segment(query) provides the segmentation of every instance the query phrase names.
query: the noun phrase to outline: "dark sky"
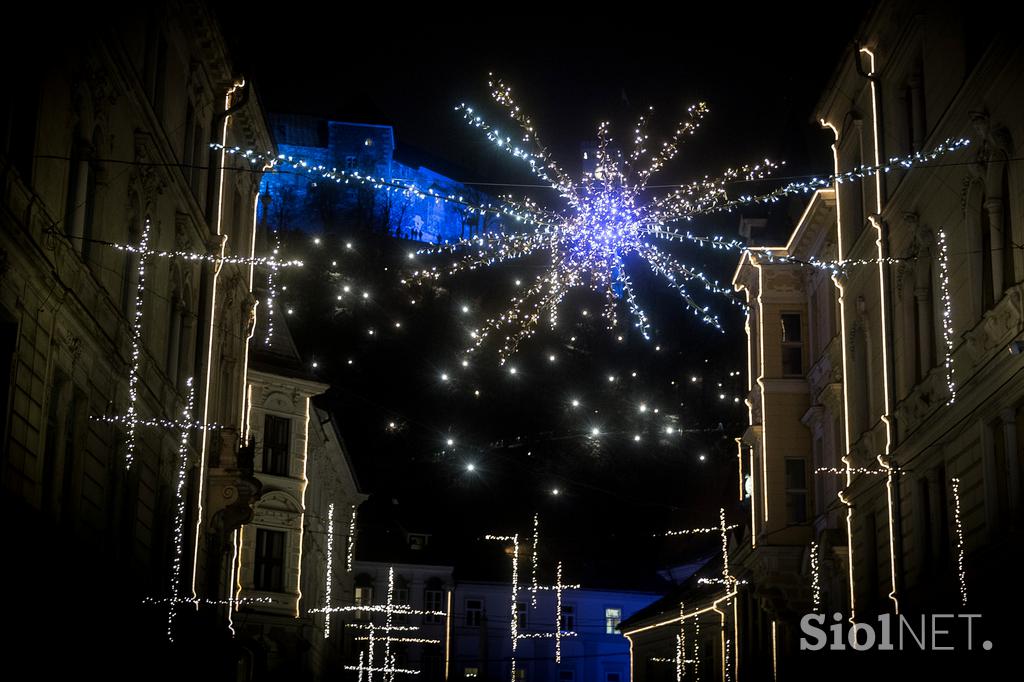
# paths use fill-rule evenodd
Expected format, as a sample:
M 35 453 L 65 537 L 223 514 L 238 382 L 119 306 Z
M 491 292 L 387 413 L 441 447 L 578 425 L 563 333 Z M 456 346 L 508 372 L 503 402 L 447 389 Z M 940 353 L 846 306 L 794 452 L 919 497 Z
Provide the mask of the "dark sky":
M 726 331 L 717 333 L 683 312 L 675 296 L 640 273 L 634 279 L 658 331 L 653 343 L 630 337 L 624 345 L 577 311 L 601 305 L 583 294 L 566 302 L 563 334 L 539 333 L 513 360 L 521 371 L 514 379 L 491 362 L 461 373 L 456 365 L 466 326 L 458 311 L 468 303 L 476 320 L 497 312 L 512 293 L 511 280 L 537 272 L 537 261 L 456 277 L 437 295 L 412 309 L 395 273 L 408 246 L 391 239 L 343 231 L 314 254 L 302 237 L 285 246 L 309 261 L 283 298 L 298 311 L 290 322 L 304 356 L 316 358 L 364 487 L 373 494 L 364 514 L 364 550 L 379 559 L 398 522 L 409 531 L 432 532 L 471 573 L 485 532 L 528 531 L 533 512 L 541 512 L 550 548 L 565 559 L 572 579 L 639 585 L 655 569 L 704 548 L 651 541 L 652 532 L 676 525 L 712 525 L 722 503 L 736 516 L 735 442 L 745 426 L 746 409 L 730 399 L 742 395 L 746 362 L 741 314 L 723 301 L 715 301 Z M 460 181 L 513 184 L 532 180 L 508 157 L 463 123 L 452 107 L 463 101 L 499 117 L 488 96 L 487 72 L 502 74 L 536 122 L 545 141 L 571 172 L 581 146 L 603 118 L 624 134 L 648 105 L 656 107 L 655 134 L 666 131 L 688 104 L 704 98 L 712 113 L 659 180 L 669 184 L 766 156 L 789 161 L 785 174 L 830 171 L 830 139 L 811 120 L 814 105 L 855 32 L 866 5 L 855 2 L 840 6 L 842 15 L 825 16 L 820 5 L 700 8 L 693 13 L 634 11 L 624 5 L 580 18 L 505 5 L 491 15 L 437 5 L 429 15 L 381 5 L 344 12 L 297 3 L 255 13 L 239 3 L 222 3 L 221 20 L 239 70 L 252 79 L 266 110 L 394 126 L 399 155 L 414 153 Z M 374 290 L 372 303 L 341 311 L 331 309 L 332 287 L 322 273 L 339 257 L 345 281 Z M 681 248 L 675 254 L 727 282 L 736 256 Z M 734 236 L 739 217 L 731 213 L 699 228 Z M 596 424 L 609 433 L 596 442 L 580 435 Z M 793 206 L 783 206 L 772 218 L 783 225 Z M 345 240 L 357 241 L 356 253 L 342 253 Z M 586 408 L 570 407 L 577 395 Z M 457 379 L 440 383 L 442 371 Z M 404 328 L 386 332 L 399 319 Z

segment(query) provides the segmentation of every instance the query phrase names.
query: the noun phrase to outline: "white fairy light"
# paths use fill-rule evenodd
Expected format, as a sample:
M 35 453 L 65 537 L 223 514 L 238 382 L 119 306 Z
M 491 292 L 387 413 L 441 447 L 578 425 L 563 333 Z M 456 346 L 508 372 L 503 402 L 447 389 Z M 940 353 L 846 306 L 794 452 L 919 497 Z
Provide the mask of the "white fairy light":
M 942 329 L 944 352 L 944 366 L 949 397 L 948 404 L 953 404 L 956 399 L 956 386 L 953 373 L 953 356 L 954 332 L 952 320 L 951 299 L 949 284 L 948 247 L 944 230 L 940 229 L 937 236 L 939 251 L 939 281 L 941 293 L 942 311 Z
M 357 506 L 353 503 L 350 507 L 350 516 L 348 538 L 346 553 L 346 571 L 350 573 L 353 571 L 353 566 L 357 535 Z
M 335 505 L 332 501 L 328 506 L 327 550 L 326 562 L 325 573 L 326 571 L 325 588 L 325 606 L 329 607 L 332 601 L 333 585 L 333 551 L 334 529 L 334 515 Z M 324 638 L 329 640 L 331 632 L 331 622 L 332 614 L 326 611 L 325 616 Z
M 184 548 L 184 526 L 186 501 L 184 491 L 187 479 L 188 445 L 190 431 L 186 428 L 181 431 L 179 439 L 177 475 L 177 483 L 175 489 L 175 510 L 173 524 L 174 550 L 170 583 L 170 601 L 167 616 L 167 635 L 170 642 L 174 641 L 173 631 L 176 612 L 175 607 L 180 596 L 180 581 L 181 567 Z M 195 393 L 192 376 L 186 382 L 188 392 L 186 405 L 182 413 L 182 420 L 185 425 L 191 422 Z
M 151 225 L 151 220 L 147 218 L 140 238 L 135 301 L 131 332 L 131 365 L 129 371 L 126 446 L 126 468 L 130 469 L 134 461 L 136 440 L 135 423 L 138 417 L 137 410 L 139 367 L 141 347 L 142 312 L 145 284 L 145 265 L 149 252 L 148 248 Z
M 954 524 L 957 552 L 957 571 L 960 595 L 962 606 L 966 606 L 968 597 L 967 588 L 965 562 L 965 545 L 960 503 L 960 493 L 959 489 L 960 479 L 953 476 L 951 480 L 954 504 L 953 510 L 954 514 Z
M 811 543 L 810 561 L 812 584 L 812 604 L 815 613 L 819 612 L 821 604 L 820 575 L 820 571 L 818 553 L 819 549 L 816 541 Z

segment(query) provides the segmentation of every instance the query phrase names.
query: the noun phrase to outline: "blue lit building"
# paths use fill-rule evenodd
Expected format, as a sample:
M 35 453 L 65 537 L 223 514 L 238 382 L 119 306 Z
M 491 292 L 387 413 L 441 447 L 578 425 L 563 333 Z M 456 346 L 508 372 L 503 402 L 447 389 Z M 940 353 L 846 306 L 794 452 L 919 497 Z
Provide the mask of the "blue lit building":
M 537 607 L 532 607 L 529 589 L 521 589 L 518 601 L 518 633 L 525 637 L 518 642 L 516 654 L 516 680 L 532 682 L 628 682 L 630 678 L 630 644 L 618 629 L 619 623 L 657 600 L 660 595 L 643 592 L 583 588 L 564 591 L 561 628 L 576 635 L 561 638 L 561 662 L 554 661 L 555 641 L 542 634 L 555 632 L 556 606 L 553 591 L 537 592 Z M 500 582 L 457 581 L 453 595 L 449 671 L 449 680 L 510 680 L 512 667 L 510 584 Z
M 441 243 L 500 229 L 500 222 L 495 216 L 483 216 L 451 203 L 405 196 L 401 193 L 377 190 L 356 182 L 344 183 L 317 181 L 309 176 L 290 172 L 265 173 L 261 192 L 266 199 L 263 208 L 269 225 L 281 229 L 297 229 L 314 232 L 330 232 L 342 228 L 366 228 L 400 238 L 432 243 Z M 492 200 L 489 196 L 418 163 L 398 159 L 392 126 L 331 121 L 303 115 L 270 115 L 271 128 L 279 153 L 319 165 L 414 185 L 425 191 L 432 190 L 438 194 L 463 196 L 469 203 L 484 204 Z

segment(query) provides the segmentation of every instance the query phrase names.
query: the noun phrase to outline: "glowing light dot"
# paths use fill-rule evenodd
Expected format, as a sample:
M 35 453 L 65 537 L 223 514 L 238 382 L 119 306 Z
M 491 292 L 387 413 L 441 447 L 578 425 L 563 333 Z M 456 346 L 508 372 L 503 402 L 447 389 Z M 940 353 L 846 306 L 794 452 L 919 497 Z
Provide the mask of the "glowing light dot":
M 294 313 L 294 309 L 290 308 L 287 309 L 287 314 L 291 315 Z
M 698 458 L 699 460 L 699 461 L 703 462 L 706 461 L 706 455 L 704 454 L 700 454 Z
M 513 375 L 514 375 L 517 373 L 517 369 L 514 367 L 510 367 L 509 369 L 509 373 Z
M 313 239 L 315 245 L 320 245 L 321 241 L 322 240 L 318 237 L 317 237 Z
M 479 390 L 475 390 L 474 393 L 474 395 L 478 397 L 480 396 L 480 392 Z
M 633 439 L 634 439 L 635 442 L 639 442 L 641 440 L 641 436 L 639 434 L 635 434 Z
M 469 313 L 470 310 L 468 306 L 464 305 L 463 305 L 461 309 L 464 314 L 467 313 Z
M 399 322 L 395 322 L 395 326 L 396 328 L 400 328 L 401 327 L 401 323 Z
M 642 404 L 639 406 L 639 410 L 642 414 L 643 413 L 647 411 L 647 407 L 646 404 Z
M 461 361 L 461 365 L 465 368 L 469 366 L 469 364 L 468 360 L 465 360 L 465 359 Z
M 368 332 L 368 334 L 372 336 L 375 333 L 373 329 L 369 329 Z
M 343 300 L 342 299 L 342 295 L 340 295 L 340 294 L 336 296 L 336 299 L 339 301 Z
M 444 381 L 448 381 L 449 379 L 449 375 L 448 377 L 447 373 L 442 373 L 441 376 L 441 380 Z
M 351 359 L 350 358 L 347 362 L 348 365 L 350 365 L 354 364 L 354 361 Z
M 692 376 L 691 379 L 691 383 L 695 383 L 698 382 L 698 377 L 696 376 Z
M 337 266 L 337 262 L 336 260 L 331 262 L 332 267 L 336 267 Z
M 470 472 L 474 472 L 476 468 L 474 463 L 470 463 L 466 465 L 466 470 Z
M 674 431 L 673 427 L 669 426 L 667 428 L 666 426 L 665 432 L 668 434 L 672 434 L 675 432 Z
M 389 422 L 389 428 L 391 429 L 395 429 L 396 427 L 396 423 L 392 421 L 393 422 Z
M 724 400 L 726 396 L 725 396 L 724 392 L 723 394 L 719 394 L 719 399 Z
M 560 489 L 558 488 L 554 488 L 551 490 L 551 494 L 556 496 L 560 494 Z
M 318 367 L 318 363 L 317 362 L 313 362 L 312 365 L 313 368 L 317 368 Z
M 555 362 L 556 360 L 556 356 L 554 355 L 549 355 L 549 361 L 551 362 Z
M 352 243 L 351 242 L 347 242 L 349 243 L 346 243 L 346 248 L 351 250 L 353 247 Z
M 414 253 L 410 253 L 409 252 L 408 257 L 410 260 L 415 258 L 415 254 Z
M 362 296 L 364 299 L 368 299 L 370 295 L 369 292 L 363 292 Z
M 572 404 L 573 407 L 579 407 L 580 403 L 578 399 L 574 399 L 571 404 Z
M 595 427 L 591 429 L 591 435 L 596 436 L 600 435 L 600 430 L 596 427 Z
M 615 379 L 614 375 L 609 375 L 608 377 L 608 381 L 610 382 L 614 382 L 615 380 Z
M 449 437 L 446 441 L 446 444 L 449 446 L 453 446 L 454 444 L 454 439 L 450 438 Z
M 347 293 L 351 291 L 351 287 L 347 285 L 346 284 L 343 288 L 343 291 Z
M 521 280 L 517 279 L 515 281 L 515 285 L 517 286 L 521 286 Z

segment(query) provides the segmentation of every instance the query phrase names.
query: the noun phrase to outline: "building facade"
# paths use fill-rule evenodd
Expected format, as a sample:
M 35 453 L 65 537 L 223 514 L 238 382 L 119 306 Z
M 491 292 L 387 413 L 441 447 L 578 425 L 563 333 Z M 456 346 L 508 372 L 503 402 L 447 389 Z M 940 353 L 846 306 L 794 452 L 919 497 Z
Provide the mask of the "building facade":
M 1020 42 L 978 16 L 980 10 L 946 3 L 884 3 L 862 24 L 857 45 L 837 69 L 815 112 L 822 126 L 834 133 L 834 165 L 838 172 L 935 147 L 948 138 L 970 138 L 970 146 L 930 164 L 871 176 L 815 193 L 785 245 L 752 250 L 742 257 L 733 282 L 747 297 L 750 425 L 740 441 L 740 469 L 749 475 L 750 538 L 742 562 L 757 601 L 772 623 L 779 676 L 794 662 L 801 614 L 839 612 L 851 621 L 871 620 L 880 614 L 979 613 L 990 637 L 1011 622 L 1000 575 L 1018 560 L 1022 460 L 1024 456 L 1024 362 L 1020 354 L 1024 319 L 1024 181 L 1019 161 L 1024 130 L 1024 57 Z M 835 272 L 805 265 L 815 260 L 846 264 Z
M 4 575 L 21 588 L 12 607 L 27 615 L 12 647 L 39 654 L 40 670 L 102 666 L 112 675 L 158 664 L 167 675 L 203 670 L 202 677 L 249 675 L 253 649 L 235 636 L 259 620 L 254 613 L 232 622 L 233 610 L 222 602 L 245 593 L 253 570 L 239 529 L 288 525 L 300 548 L 282 595 L 272 595 L 288 613 L 289 627 L 318 628 L 316 617 L 295 618 L 299 593 L 326 599 L 311 566 L 322 562 L 324 504 L 335 499 L 346 534 L 350 507 L 360 500 L 333 423 L 307 399 L 325 388 L 269 366 L 257 370 L 250 365 L 249 344 L 259 315 L 251 258 L 257 253 L 256 215 L 261 172 L 213 148 L 212 143 L 270 150 L 274 145 L 254 88 L 234 70 L 214 16 L 205 3 L 173 0 L 111 13 L 76 10 L 55 17 L 42 43 L 56 47 L 22 64 L 10 97 L 1 106 L 3 196 L 0 220 L 0 322 L 3 372 L 0 479 L 5 512 L 23 521 L 14 540 L 22 558 Z M 293 410 L 303 412 L 290 452 L 302 445 L 307 461 L 301 470 L 279 478 L 261 471 L 263 415 Z M 65 656 L 51 656 L 54 614 L 60 614 Z M 198 599 L 198 606 L 175 604 L 173 625 L 168 625 L 167 599 Z M 299 522 L 274 507 L 299 499 Z M 118 656 L 96 659 L 113 638 L 121 644 Z M 293 404 L 273 403 L 274 390 L 286 389 Z M 202 256 L 195 260 L 154 254 L 179 251 Z M 182 423 L 192 384 L 194 402 L 187 425 Z M 252 414 L 257 414 L 251 447 L 245 437 Z M 260 405 L 248 405 L 249 387 L 260 392 Z M 180 447 L 186 456 L 183 481 L 179 481 Z M 269 496 L 254 515 L 253 504 L 264 491 Z M 96 608 L 77 608 L 80 599 Z

